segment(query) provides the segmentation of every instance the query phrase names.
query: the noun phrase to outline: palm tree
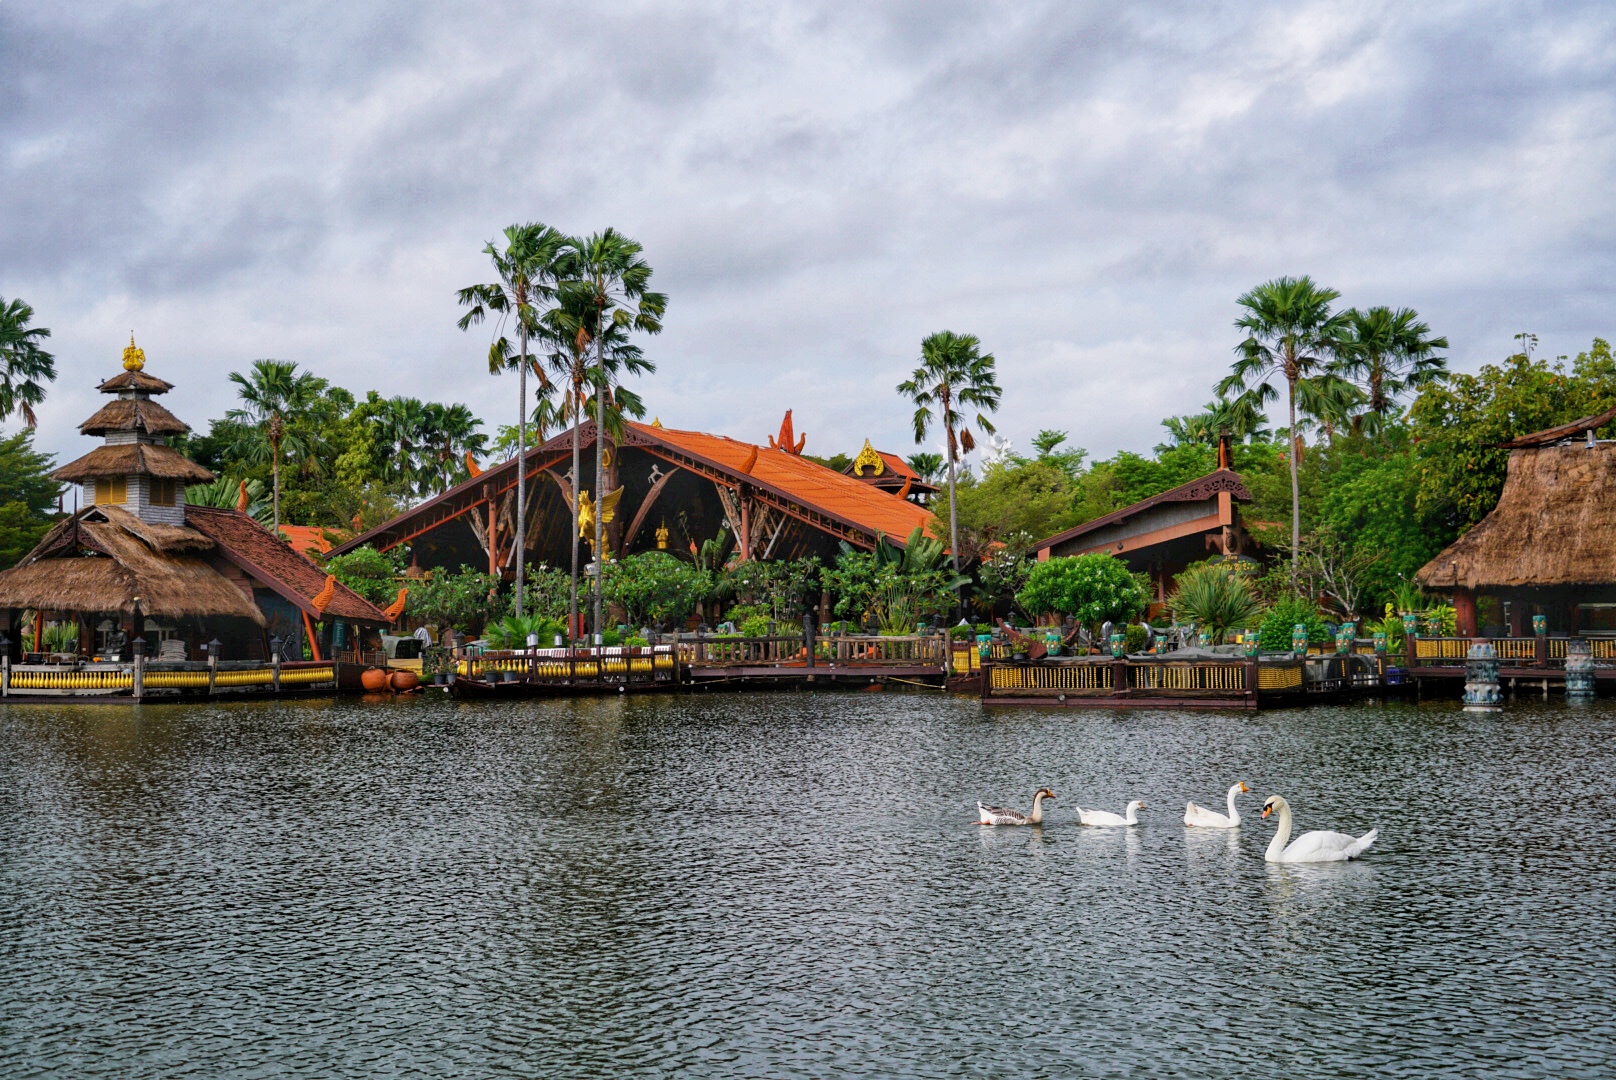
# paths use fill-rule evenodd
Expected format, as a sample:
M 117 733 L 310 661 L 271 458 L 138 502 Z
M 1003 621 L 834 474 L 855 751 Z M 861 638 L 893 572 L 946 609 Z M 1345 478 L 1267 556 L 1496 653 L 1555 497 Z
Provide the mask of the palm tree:
M 37 425 L 34 407 L 42 403 L 45 393 L 42 381 L 53 381 L 56 377 L 54 357 L 39 344 L 52 333 L 47 327 L 30 327 L 35 312 L 31 306 L 19 299 L 6 300 L 0 296 L 0 388 L 0 421 L 20 411 L 29 429 Z
M 643 246 L 609 227 L 604 232 L 569 243 L 568 279 L 561 288 L 589 319 L 580 329 L 586 332 L 595 357 L 591 369 L 597 425 L 595 495 L 597 501 L 604 497 L 604 448 L 607 398 L 615 397 L 622 406 L 626 391 L 612 392 L 614 373 L 606 356 L 614 333 L 625 338 L 630 332 L 660 333 L 667 302 L 666 295 L 648 289 L 653 270 L 642 256 Z M 594 633 L 598 638 L 602 631 L 603 601 L 601 589 L 603 525 L 600 514 L 595 517 Z M 632 360 L 623 358 L 623 367 L 636 374 L 653 372 L 654 365 L 636 353 Z
M 940 478 L 944 468 L 944 459 L 942 454 L 921 451 L 911 455 L 905 459 L 910 468 L 924 481 L 928 483 L 934 483 Z
M 629 328 L 608 320 L 597 350 L 593 335 L 595 306 L 593 296 L 577 289 L 564 290 L 558 304 L 546 313 L 543 330 L 544 340 L 552 347 L 547 360 L 562 382 L 559 401 L 544 403 L 556 422 L 571 425 L 572 481 L 575 497 L 581 472 L 581 418 L 589 414 L 593 396 L 590 389 L 597 383 L 593 362 L 597 357 L 610 382 L 621 378 L 623 373 L 642 374 L 654 371 L 654 364 L 644 359 L 642 350 L 628 339 Z M 623 412 L 639 418 L 645 411 L 637 396 L 620 387 L 606 398 L 605 429 L 615 438 L 621 438 Z M 578 546 L 578 502 L 574 496 L 571 507 L 571 562 L 570 609 L 573 627 L 577 624 Z
M 978 337 L 941 331 L 924 338 L 920 363 L 910 378 L 896 388 L 916 406 L 913 421 L 916 444 L 923 443 L 933 422 L 940 423 L 946 434 L 947 483 L 949 506 L 949 545 L 956 577 L 960 573 L 956 495 L 957 466 L 962 449 L 967 452 L 974 448 L 974 439 L 959 409 L 976 409 L 975 424 L 986 435 L 996 431 L 986 414 L 997 410 L 1002 392 L 996 381 L 995 357 L 981 353 Z
M 509 226 L 505 231 L 506 246 L 502 252 L 493 241 L 484 246 L 499 279 L 493 283 L 469 286 L 458 292 L 459 304 L 470 308 L 457 324 L 463 331 L 481 322 L 490 312 L 499 316 L 502 329 L 505 316 L 514 317 L 519 342 L 515 349 L 501 332 L 489 347 L 488 361 L 491 374 L 515 367 L 519 373 L 518 468 L 515 561 L 516 582 L 515 615 L 523 615 L 526 488 L 526 430 L 528 415 L 526 380 L 530 366 L 529 339 L 539 326 L 541 306 L 554 299 L 560 258 L 570 240 L 551 227 L 538 223 Z
M 1413 309 L 1378 306 L 1366 310 L 1350 309 L 1342 315 L 1344 325 L 1336 365 L 1343 375 L 1358 379 L 1367 395 L 1367 411 L 1358 418 L 1359 427 L 1373 434 L 1393 407 L 1398 397 L 1447 376 L 1446 358 L 1438 353 L 1450 347 L 1447 338 L 1430 336 L 1430 328 Z
M 240 441 L 231 447 L 231 452 L 255 461 L 270 460 L 273 481 L 273 527 L 278 536 L 281 487 L 281 464 L 287 453 L 296 458 L 307 458 L 315 452 L 317 439 L 305 421 L 308 414 L 318 409 L 329 386 L 328 381 L 306 372 L 299 373 L 295 362 L 261 359 L 254 362 L 248 375 L 233 371 L 228 378 L 237 385 L 242 407 L 227 411 L 226 417 L 247 426 Z
M 1343 323 L 1342 316 L 1331 313 L 1331 304 L 1341 295 L 1335 290 L 1318 286 L 1307 275 L 1299 278 L 1281 277 L 1255 287 L 1236 301 L 1247 312 L 1234 323 L 1248 335 L 1235 349 L 1239 355 L 1229 375 L 1218 384 L 1217 393 L 1225 398 L 1235 391 L 1253 390 L 1259 403 L 1278 396 L 1271 380 L 1277 375 L 1285 380 L 1288 396 L 1289 420 L 1288 430 L 1292 443 L 1289 464 L 1292 495 L 1292 540 L 1291 581 L 1293 592 L 1297 589 L 1300 540 L 1297 412 L 1300 384 L 1324 371 L 1326 364 L 1337 351 Z
M 433 480 L 438 492 L 446 491 L 465 471 L 464 458 L 467 453 L 475 455 L 482 453 L 487 443 L 487 436 L 480 431 L 481 421 L 463 404 L 444 405 L 434 402 L 424 406 L 423 442 L 437 462 Z

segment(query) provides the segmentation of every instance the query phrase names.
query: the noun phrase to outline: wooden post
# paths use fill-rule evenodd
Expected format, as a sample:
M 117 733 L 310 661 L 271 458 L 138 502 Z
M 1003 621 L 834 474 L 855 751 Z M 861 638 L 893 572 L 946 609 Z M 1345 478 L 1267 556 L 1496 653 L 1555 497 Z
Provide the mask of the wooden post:
M 815 665 L 815 630 L 812 612 L 805 612 L 803 616 L 803 636 L 806 653 L 805 660 L 805 666 L 812 669 Z
M 1124 658 L 1113 659 L 1111 666 L 1113 681 L 1113 696 L 1127 696 L 1130 692 L 1128 674 L 1129 670 L 1128 661 Z
M 136 700 L 142 699 L 144 688 L 143 684 L 145 663 L 144 648 L 144 640 L 138 637 L 132 645 L 133 656 L 132 673 L 132 697 Z
M 216 687 L 217 665 L 217 644 L 216 640 L 207 647 L 208 655 L 208 695 L 214 695 Z
M 272 665 L 271 669 L 272 679 L 271 683 L 273 692 L 278 694 L 280 690 L 281 658 L 281 649 L 277 648 L 272 651 L 271 663 Z
M 1259 680 L 1258 665 L 1256 659 L 1247 659 L 1244 663 L 1244 677 L 1246 685 L 1246 696 L 1252 708 L 1258 707 Z
M 1548 667 L 1548 639 L 1547 618 L 1543 615 L 1533 615 L 1532 620 L 1535 640 L 1534 647 L 1534 666 L 1541 668 Z
M 498 545 L 496 535 L 496 509 L 494 500 L 491 496 L 487 502 L 487 513 L 488 517 L 487 532 L 489 564 L 488 574 L 493 575 L 499 575 L 498 552 Z

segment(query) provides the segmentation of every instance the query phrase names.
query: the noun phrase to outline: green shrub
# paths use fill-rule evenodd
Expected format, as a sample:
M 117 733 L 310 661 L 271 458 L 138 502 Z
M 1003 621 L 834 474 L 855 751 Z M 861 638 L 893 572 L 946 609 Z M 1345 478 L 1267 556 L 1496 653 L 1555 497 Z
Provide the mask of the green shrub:
M 1292 650 L 1292 633 L 1295 625 L 1302 624 L 1307 627 L 1309 645 L 1328 645 L 1329 636 L 1323 620 L 1312 602 L 1293 597 L 1283 597 L 1276 601 L 1269 609 L 1260 626 L 1260 642 L 1263 652 L 1284 652 Z
M 759 613 L 748 616 L 736 626 L 743 637 L 761 637 L 768 636 L 770 632 L 770 625 L 773 620 L 766 614 Z
M 1149 588 L 1119 560 L 1104 554 L 1090 554 L 1073 557 L 1054 557 L 1037 564 L 1029 574 L 1026 587 L 1017 595 L 1017 602 L 1027 611 L 1039 614 L 1053 613 L 1072 616 L 1084 625 L 1095 626 L 1109 620 L 1114 623 L 1126 622 L 1138 616 L 1147 607 Z
M 708 572 L 663 551 L 649 551 L 608 563 L 603 574 L 602 588 L 606 600 L 623 608 L 628 623 L 638 626 L 646 624 L 683 623 L 712 589 L 712 578 Z
M 1262 612 L 1262 605 L 1245 574 L 1231 564 L 1200 563 L 1187 569 L 1179 575 L 1169 605 L 1174 617 L 1181 622 L 1194 622 L 1199 629 L 1210 633 L 1214 644 L 1221 643 L 1227 631 L 1251 625 Z
M 1128 624 L 1125 633 L 1126 637 L 1125 648 L 1126 652 L 1130 654 L 1140 653 L 1145 649 L 1147 641 L 1147 632 L 1144 626 L 1137 624 Z
M 512 615 L 488 625 L 484 632 L 484 638 L 493 649 L 526 649 L 529 635 L 537 635 L 538 647 L 543 648 L 553 647 L 555 636 L 560 633 L 565 641 L 565 620 L 542 615 L 525 615 L 521 617 Z
M 399 586 L 398 575 L 402 573 L 402 548 L 397 548 L 385 553 L 380 552 L 370 545 L 365 545 L 345 554 L 327 559 L 324 568 L 340 582 L 372 603 L 382 607 L 390 605 L 396 597 Z

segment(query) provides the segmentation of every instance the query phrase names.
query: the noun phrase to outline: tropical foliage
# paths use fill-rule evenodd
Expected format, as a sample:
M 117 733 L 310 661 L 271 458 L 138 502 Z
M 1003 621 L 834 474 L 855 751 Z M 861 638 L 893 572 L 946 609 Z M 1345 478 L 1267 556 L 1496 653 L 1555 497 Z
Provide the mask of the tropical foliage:
M 1205 562 L 1191 567 L 1177 577 L 1173 594 L 1169 597 L 1168 605 L 1175 621 L 1195 624 L 1199 629 L 1211 633 L 1214 643 L 1221 643 L 1227 631 L 1254 625 L 1264 606 L 1251 583 L 1251 574 L 1246 565 L 1233 562 Z
M 1034 566 L 1016 599 L 1025 611 L 1039 615 L 1053 614 L 1071 617 L 1081 624 L 1095 628 L 1107 621 L 1122 623 L 1136 618 L 1144 611 L 1149 599 L 1148 585 L 1116 558 L 1102 553 L 1068 557 L 1053 557 Z
M 62 486 L 47 475 L 54 465 L 52 457 L 33 448 L 33 432 L 26 429 L 0 439 L 0 566 L 12 566 L 35 546 L 53 524 L 57 502 Z
M 36 425 L 34 407 L 42 403 L 45 393 L 44 383 L 56 379 L 54 358 L 41 344 L 52 333 L 47 327 L 33 326 L 34 310 L 28 303 L 14 297 L 9 301 L 0 295 L 0 421 L 20 412 L 28 428 Z
M 682 625 L 711 587 L 711 579 L 705 571 L 664 551 L 652 551 L 630 556 L 607 564 L 603 576 L 603 588 L 607 602 L 621 606 L 628 624 L 637 627 L 645 625 Z

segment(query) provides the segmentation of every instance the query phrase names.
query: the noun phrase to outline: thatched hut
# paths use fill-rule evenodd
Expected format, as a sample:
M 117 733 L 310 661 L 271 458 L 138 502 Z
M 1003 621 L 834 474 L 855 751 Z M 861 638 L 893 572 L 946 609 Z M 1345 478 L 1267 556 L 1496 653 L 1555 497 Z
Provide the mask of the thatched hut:
M 1616 408 L 1606 412 L 1511 440 L 1506 482 L 1494 510 L 1419 571 L 1415 578 L 1425 589 L 1453 594 L 1460 636 L 1520 636 L 1532 634 L 1531 616 L 1545 615 L 1550 633 L 1616 632 L 1616 442 L 1595 440 L 1592 432 L 1616 419 Z
M 80 426 L 83 433 L 103 436 L 105 444 L 51 474 L 57 480 L 82 484 L 86 507 L 55 526 L 17 566 L 0 574 L 0 626 L 11 640 L 12 660 L 20 658 L 23 613 L 32 616 L 36 650 L 43 651 L 40 631 L 46 620 L 78 625 L 76 656 L 129 658 L 134 640 L 144 639 L 150 654 L 169 659 L 203 659 L 205 643 L 217 638 L 223 659 L 266 659 L 275 636 L 320 659 L 359 649 L 363 632 L 381 629 L 390 621 L 375 606 L 339 584 L 243 512 L 186 505 L 185 485 L 213 480 L 212 474 L 165 443 L 189 428 L 151 398 L 173 387 L 144 371 L 144 354 L 132 341 L 124 353 L 124 372 L 99 388 L 118 397 Z

